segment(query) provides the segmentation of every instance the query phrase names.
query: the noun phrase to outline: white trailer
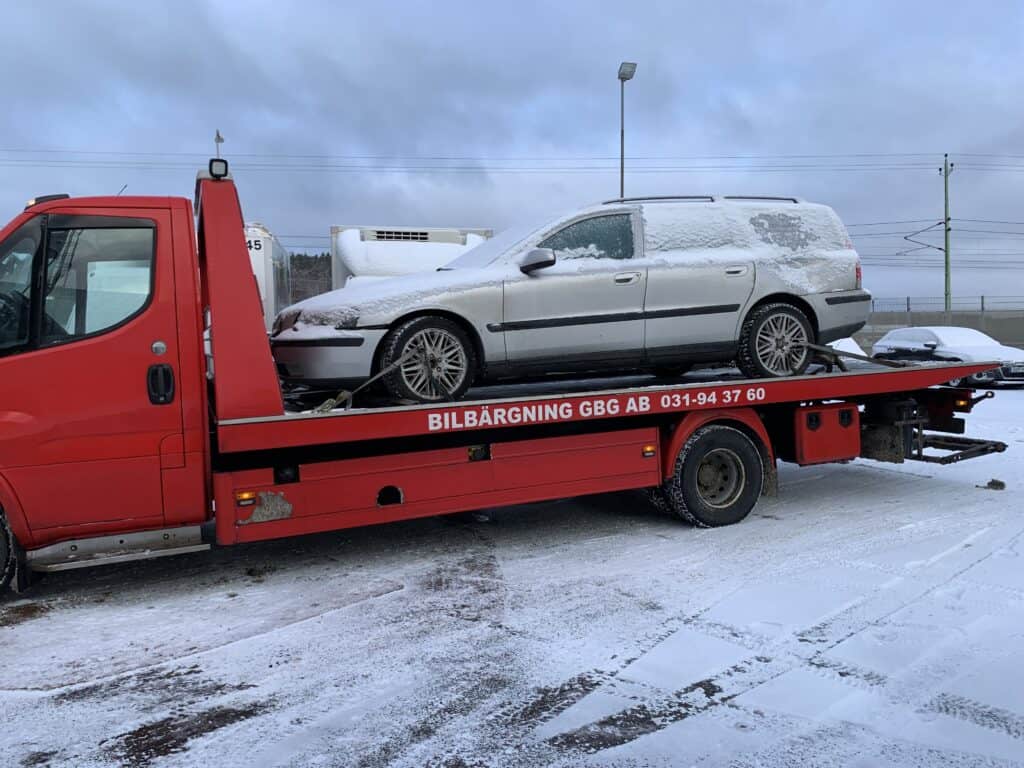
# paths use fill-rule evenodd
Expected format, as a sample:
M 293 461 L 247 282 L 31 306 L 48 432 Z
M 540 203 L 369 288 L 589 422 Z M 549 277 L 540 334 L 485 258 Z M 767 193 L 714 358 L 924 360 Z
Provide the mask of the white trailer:
M 261 222 L 247 222 L 245 226 L 245 236 L 250 259 L 262 302 L 265 327 L 269 330 L 277 313 L 291 303 L 291 280 L 290 255 L 277 238 Z

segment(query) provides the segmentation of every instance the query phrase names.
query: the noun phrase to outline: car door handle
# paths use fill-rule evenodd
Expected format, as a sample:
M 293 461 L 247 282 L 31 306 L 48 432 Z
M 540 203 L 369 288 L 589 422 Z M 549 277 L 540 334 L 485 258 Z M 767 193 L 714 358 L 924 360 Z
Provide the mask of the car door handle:
M 614 282 L 619 285 L 626 285 L 633 284 L 640 280 L 641 276 L 641 272 L 630 272 L 626 273 L 619 273 L 615 275 Z
M 147 386 L 150 402 L 155 405 L 165 405 L 173 402 L 175 391 L 175 384 L 173 368 L 167 364 L 155 364 L 148 367 L 147 375 Z
M 726 268 L 725 273 L 728 276 L 741 276 L 746 274 L 748 270 L 748 266 L 742 265 L 740 266 L 731 266 Z

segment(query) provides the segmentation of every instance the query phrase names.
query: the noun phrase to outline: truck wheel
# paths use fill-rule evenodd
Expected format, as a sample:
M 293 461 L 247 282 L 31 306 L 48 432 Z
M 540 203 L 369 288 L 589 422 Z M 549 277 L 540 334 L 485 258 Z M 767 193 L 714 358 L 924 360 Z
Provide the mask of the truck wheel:
M 738 429 L 720 424 L 712 424 L 696 430 L 685 442 L 676 459 L 673 473 L 662 486 L 666 499 L 675 513 L 685 520 L 699 527 L 715 527 L 733 524 L 743 520 L 753 508 L 762 490 L 764 472 L 760 452 L 752 439 Z
M 431 316 L 413 318 L 394 329 L 385 339 L 380 361 L 382 369 L 406 358 L 383 377 L 384 384 L 391 396 L 397 399 L 427 403 L 458 399 L 462 397 L 472 384 L 477 365 L 474 347 L 464 330 L 456 323 L 446 318 Z
M 670 503 L 662 485 L 647 489 L 647 496 L 651 505 L 657 512 L 668 515 L 675 515 L 674 509 Z
M 4 590 L 10 582 L 14 574 L 16 567 L 16 559 L 13 536 L 7 523 L 6 519 L 2 513 L 0 513 L 0 593 Z
M 773 303 L 755 308 L 744 321 L 741 331 L 737 355 L 737 365 L 745 376 L 753 378 L 769 378 L 803 374 L 810 362 L 811 356 L 806 345 L 814 340 L 813 330 L 807 316 L 799 309 L 788 303 Z

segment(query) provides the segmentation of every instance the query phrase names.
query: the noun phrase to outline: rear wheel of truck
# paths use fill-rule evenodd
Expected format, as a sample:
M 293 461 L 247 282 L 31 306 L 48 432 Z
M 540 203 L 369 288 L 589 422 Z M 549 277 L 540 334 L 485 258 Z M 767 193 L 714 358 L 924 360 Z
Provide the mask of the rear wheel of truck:
M 771 378 L 802 374 L 810 364 L 811 354 L 806 345 L 814 341 L 813 329 L 805 313 L 791 304 L 779 302 L 768 304 L 755 308 L 744 321 L 740 336 L 737 357 L 737 365 L 745 376 L 753 378 Z
M 742 431 L 726 425 L 712 424 L 698 429 L 686 440 L 676 459 L 673 472 L 662 486 L 664 497 L 675 514 L 698 527 L 717 527 L 737 523 L 744 519 L 754 507 L 762 490 L 764 471 L 761 455 L 755 442 Z
M 421 316 L 408 321 L 395 328 L 385 339 L 380 361 L 381 370 L 394 366 L 382 379 L 390 395 L 396 399 L 427 403 L 460 399 L 472 384 L 478 364 L 473 345 L 465 331 L 455 322 L 446 318 L 434 316 Z

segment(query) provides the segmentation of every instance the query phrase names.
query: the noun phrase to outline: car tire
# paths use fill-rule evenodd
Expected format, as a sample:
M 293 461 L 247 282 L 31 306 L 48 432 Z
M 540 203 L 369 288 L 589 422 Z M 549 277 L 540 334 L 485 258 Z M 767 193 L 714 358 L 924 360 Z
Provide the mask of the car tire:
M 954 387 L 972 387 L 976 388 L 989 387 L 995 381 L 995 377 L 991 376 L 987 378 L 980 378 L 975 375 L 969 375 L 967 376 L 950 380 L 947 384 Z
M 791 304 L 779 302 L 756 307 L 746 318 L 741 329 L 736 362 L 742 373 L 749 378 L 776 378 L 803 374 L 811 361 L 811 352 L 805 345 L 815 341 L 812 326 L 805 313 Z
M 712 424 L 697 429 L 686 441 L 677 456 L 672 474 L 662 486 L 665 501 L 676 515 L 698 527 L 718 527 L 738 523 L 748 515 L 755 505 L 762 491 L 764 478 L 764 468 L 760 451 L 752 439 L 739 429 L 720 424 Z
M 407 321 L 398 326 L 385 338 L 380 359 L 380 370 L 395 366 L 381 378 L 390 396 L 396 399 L 425 403 L 441 402 L 460 399 L 473 384 L 478 364 L 474 346 L 465 330 L 453 320 L 436 316 L 421 316 Z M 406 355 L 413 356 L 403 364 L 394 365 Z

